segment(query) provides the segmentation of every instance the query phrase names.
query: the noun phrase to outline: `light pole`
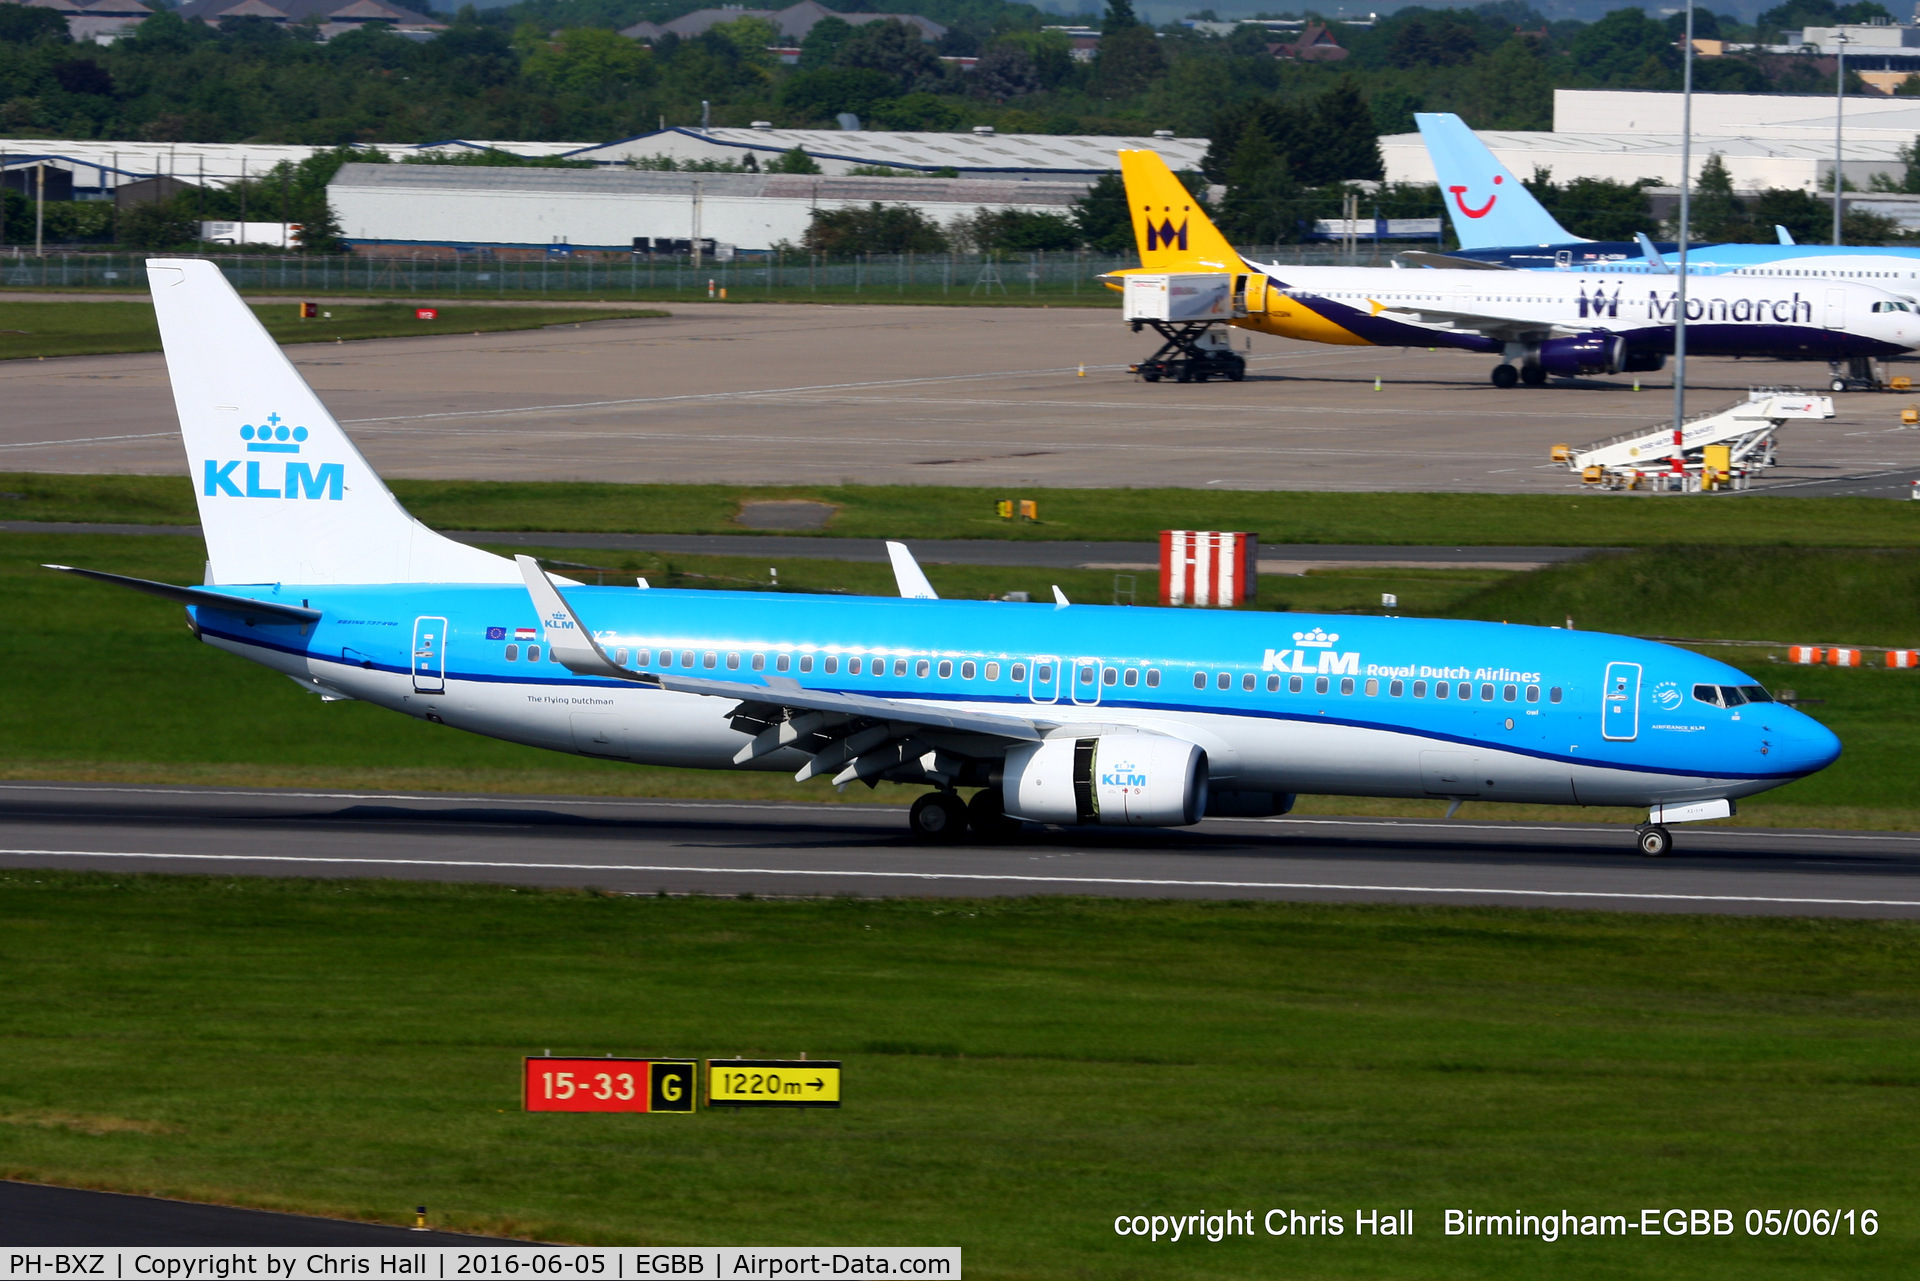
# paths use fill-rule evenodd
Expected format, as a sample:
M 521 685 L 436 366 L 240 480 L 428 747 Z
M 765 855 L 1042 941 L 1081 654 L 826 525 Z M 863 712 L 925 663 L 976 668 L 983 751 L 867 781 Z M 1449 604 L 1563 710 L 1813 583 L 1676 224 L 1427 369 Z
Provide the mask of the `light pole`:
M 1690 160 L 1694 11 L 1692 0 L 1688 0 L 1683 51 L 1683 114 L 1678 237 L 1678 269 L 1674 339 L 1675 360 L 1674 389 L 1674 432 L 1671 470 L 1675 475 L 1684 476 L 1684 438 L 1686 375 L 1686 337 L 1688 281 L 1688 243 L 1690 236 Z
M 1831 243 L 1836 247 L 1842 244 L 1842 131 L 1845 81 L 1844 58 L 1846 45 L 1851 40 L 1842 31 L 1836 33 L 1835 40 L 1838 51 L 1836 79 L 1836 112 L 1835 157 L 1833 180 L 1833 210 Z

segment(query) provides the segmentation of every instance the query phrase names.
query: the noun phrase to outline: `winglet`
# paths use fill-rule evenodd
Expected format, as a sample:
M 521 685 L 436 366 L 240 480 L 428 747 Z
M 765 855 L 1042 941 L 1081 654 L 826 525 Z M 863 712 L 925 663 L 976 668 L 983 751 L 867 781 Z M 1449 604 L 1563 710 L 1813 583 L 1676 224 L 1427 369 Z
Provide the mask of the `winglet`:
M 1647 235 L 1643 232 L 1636 232 L 1636 239 L 1645 257 L 1653 271 L 1660 274 L 1672 274 L 1672 269 Z
M 908 548 L 902 543 L 888 540 L 886 547 L 890 557 L 899 593 L 902 598 L 937 600 L 939 597 Z
M 1774 228 L 1779 245 L 1786 246 L 1795 246 L 1797 243 L 1791 233 L 1785 226 L 1776 224 Z
M 577 674 L 635 681 L 640 676 L 614 664 L 534 558 L 516 554 L 515 560 L 543 626 L 545 640 L 551 653 L 569 670 Z

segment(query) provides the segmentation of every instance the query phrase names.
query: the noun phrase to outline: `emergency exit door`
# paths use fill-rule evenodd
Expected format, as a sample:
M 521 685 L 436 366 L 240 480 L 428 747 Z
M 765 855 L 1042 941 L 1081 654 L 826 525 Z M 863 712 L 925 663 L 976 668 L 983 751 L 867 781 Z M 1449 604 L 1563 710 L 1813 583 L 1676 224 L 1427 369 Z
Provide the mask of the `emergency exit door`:
M 1639 696 L 1642 671 L 1641 664 L 1617 662 L 1608 665 L 1603 690 L 1602 734 L 1605 739 L 1616 741 L 1628 741 L 1637 738 Z
M 444 693 L 445 650 L 447 629 L 447 620 L 442 617 L 421 617 L 416 619 L 413 636 L 412 655 L 413 686 L 416 693 L 437 694 Z

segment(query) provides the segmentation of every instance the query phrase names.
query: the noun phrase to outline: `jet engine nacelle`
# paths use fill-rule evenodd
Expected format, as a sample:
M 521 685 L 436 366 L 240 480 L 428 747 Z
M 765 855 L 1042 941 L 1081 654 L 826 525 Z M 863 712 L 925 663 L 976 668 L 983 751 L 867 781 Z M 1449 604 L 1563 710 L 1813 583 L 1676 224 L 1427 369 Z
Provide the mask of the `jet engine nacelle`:
M 1004 763 L 1002 785 L 1006 814 L 1030 821 L 1061 824 L 1090 824 L 1156 827 L 1193 825 L 1204 816 L 1209 786 L 1207 756 L 1201 748 L 1183 740 L 1147 734 L 1119 734 L 1080 738 L 1055 738 L 1010 749 Z
M 1586 374 L 1612 374 L 1620 372 L 1625 367 L 1628 355 L 1624 338 L 1618 335 L 1597 331 L 1572 337 L 1553 339 L 1540 344 L 1539 364 L 1550 375 L 1569 377 Z

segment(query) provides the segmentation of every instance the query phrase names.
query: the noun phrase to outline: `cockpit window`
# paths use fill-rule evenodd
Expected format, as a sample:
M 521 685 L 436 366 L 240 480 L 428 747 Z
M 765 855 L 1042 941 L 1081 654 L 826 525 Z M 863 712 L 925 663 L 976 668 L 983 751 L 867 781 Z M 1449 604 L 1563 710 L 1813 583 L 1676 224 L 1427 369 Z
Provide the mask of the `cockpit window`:
M 1771 697 L 1761 686 L 1721 686 L 1705 684 L 1698 684 L 1693 687 L 1693 697 L 1697 700 L 1717 707 L 1736 708 L 1751 702 L 1773 702 Z

